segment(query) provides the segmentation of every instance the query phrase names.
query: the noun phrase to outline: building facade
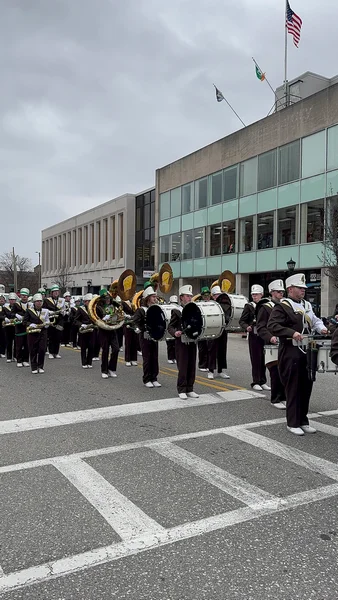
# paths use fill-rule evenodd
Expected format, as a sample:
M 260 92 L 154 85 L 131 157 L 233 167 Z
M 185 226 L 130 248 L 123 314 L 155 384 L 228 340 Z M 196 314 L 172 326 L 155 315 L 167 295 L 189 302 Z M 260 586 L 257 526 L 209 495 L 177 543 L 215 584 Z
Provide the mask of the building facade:
M 135 269 L 135 195 L 126 194 L 48 228 L 42 231 L 41 284 L 49 288 L 55 281 L 60 283 L 75 295 L 82 295 L 88 291 L 96 293 L 103 287 L 107 287 L 127 268 Z
M 135 217 L 135 271 L 138 287 L 142 287 L 144 280 L 149 278 L 149 274 L 154 272 L 155 264 L 155 188 L 152 188 L 137 195 L 135 199 L 135 208 L 136 212 Z
M 327 277 L 323 262 L 324 242 L 324 217 L 327 205 L 338 198 L 338 79 L 328 80 L 325 89 L 311 95 L 309 90 L 311 74 L 306 74 L 297 80 L 301 83 L 299 93 L 302 98 L 302 82 L 306 87 L 307 97 L 272 115 L 158 170 L 156 174 L 156 256 L 158 268 L 164 262 L 169 262 L 173 270 L 176 288 L 182 283 L 191 283 L 197 292 L 202 285 L 211 283 L 223 270 L 228 269 L 236 274 L 236 292 L 248 295 L 251 283 L 262 283 L 266 290 L 269 282 L 276 278 L 287 276 L 287 262 L 292 258 L 296 263 L 296 270 L 305 271 L 309 285 L 309 299 L 314 302 L 317 312 L 326 315 L 330 314 L 337 301 L 336 292 L 331 279 Z

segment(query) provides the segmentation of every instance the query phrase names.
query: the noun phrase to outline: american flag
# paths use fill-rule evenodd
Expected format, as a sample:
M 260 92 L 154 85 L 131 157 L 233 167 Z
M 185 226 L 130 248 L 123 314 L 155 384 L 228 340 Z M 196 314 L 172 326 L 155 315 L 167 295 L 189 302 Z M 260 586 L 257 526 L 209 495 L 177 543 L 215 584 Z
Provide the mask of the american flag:
M 302 20 L 290 7 L 289 1 L 287 0 L 286 19 L 286 26 L 287 30 L 293 37 L 294 46 L 298 47 L 299 42 L 300 40 L 300 36 L 302 24 Z

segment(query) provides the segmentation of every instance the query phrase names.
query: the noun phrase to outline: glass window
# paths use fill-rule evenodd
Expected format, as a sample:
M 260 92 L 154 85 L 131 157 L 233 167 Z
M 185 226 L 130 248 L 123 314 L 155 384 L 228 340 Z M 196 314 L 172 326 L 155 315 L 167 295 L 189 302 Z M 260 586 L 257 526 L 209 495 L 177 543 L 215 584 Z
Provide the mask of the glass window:
M 205 229 L 203 226 L 202 228 L 198 228 L 194 230 L 194 246 L 193 244 L 194 252 L 194 258 L 201 258 L 205 256 Z
M 307 243 L 322 241 L 324 240 L 324 200 L 322 199 L 309 203 L 307 206 Z
M 257 157 L 256 157 L 240 164 L 240 197 L 244 196 L 249 195 L 256 193 L 257 189 Z
M 193 253 L 193 230 L 189 230 L 184 232 L 183 233 L 183 245 L 182 260 L 192 259 Z
M 222 225 L 220 224 L 216 224 L 218 225 L 214 225 L 210 226 L 209 232 L 210 236 L 210 253 L 209 251 L 210 256 L 221 255 L 221 251 L 222 247 L 221 241 Z
M 325 130 L 307 137 L 302 140 L 302 177 L 304 178 L 325 172 Z
M 144 194 L 144 202 L 145 204 L 149 204 L 150 202 L 150 192 L 148 192 Z
M 192 182 L 182 187 L 182 214 L 187 214 L 194 210 L 193 201 L 194 183 Z
M 225 201 L 237 198 L 237 183 L 238 169 L 238 165 L 229 168 L 224 171 L 224 199 Z
M 338 168 L 338 125 L 328 129 L 327 158 L 327 170 L 335 169 Z
M 208 180 L 206 176 L 205 178 L 199 180 L 195 182 L 196 205 L 196 210 L 201 209 L 207 207 L 207 193 L 208 183 L 207 185 Z
M 264 153 L 258 157 L 258 191 L 260 191 L 277 186 L 277 149 Z
M 223 175 L 222 171 L 219 172 L 212 175 L 211 176 L 211 204 L 213 205 L 218 204 L 222 202 L 222 185 Z
M 136 231 L 140 231 L 143 229 L 142 218 L 142 209 L 143 208 L 140 207 L 136 208 Z
M 294 181 L 300 178 L 300 140 L 296 141 L 279 148 L 279 157 L 278 180 L 278 184 L 283 184 Z
M 160 220 L 162 220 L 170 218 L 170 192 L 166 192 L 162 194 L 160 194 Z
M 231 253 L 235 252 L 236 227 L 236 221 L 231 221 L 223 223 L 222 230 L 223 235 L 222 238 L 222 253 L 224 254 Z
M 264 249 L 273 247 L 273 242 L 274 220 L 274 212 L 268 212 L 257 215 L 257 249 Z
M 248 251 L 252 251 L 254 246 L 253 245 L 253 217 L 247 217 L 241 220 L 240 223 L 241 250 L 243 252 Z
M 154 227 L 155 225 L 155 202 L 151 202 L 150 206 L 151 214 L 151 227 Z
M 280 246 L 287 246 L 292 245 L 296 243 L 297 219 L 297 206 L 278 210 L 278 219 L 277 244 L 280 248 Z
M 144 205 L 143 210 L 143 228 L 150 228 L 150 204 L 146 204 L 148 205 Z
M 171 217 L 175 217 L 181 215 L 181 188 L 179 187 L 172 190 L 171 189 L 170 196 L 170 200 L 171 210 L 170 215 Z
M 170 235 L 166 236 L 164 236 L 160 238 L 160 263 L 168 262 L 169 260 Z
M 172 246 L 171 257 L 171 261 L 180 261 L 181 259 L 181 233 L 176 233 L 172 235 Z

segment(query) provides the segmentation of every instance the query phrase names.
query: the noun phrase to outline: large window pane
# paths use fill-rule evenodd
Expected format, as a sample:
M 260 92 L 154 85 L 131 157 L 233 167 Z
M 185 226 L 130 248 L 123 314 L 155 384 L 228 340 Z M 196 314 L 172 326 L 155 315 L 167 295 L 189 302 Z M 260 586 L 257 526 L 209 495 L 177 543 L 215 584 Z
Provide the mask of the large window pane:
M 168 262 L 169 260 L 169 254 L 170 240 L 170 236 L 164 236 L 160 238 L 160 263 Z
M 182 187 L 182 214 L 187 214 L 194 210 L 193 199 L 194 186 L 194 182 L 192 182 Z
M 296 237 L 297 225 L 297 207 L 292 207 L 278 210 L 278 233 L 277 231 L 278 246 L 288 246 L 297 243 Z
M 304 178 L 325 172 L 325 130 L 307 137 L 302 140 L 302 177 Z
M 274 220 L 274 212 L 267 212 L 257 215 L 257 249 L 264 249 L 273 247 L 273 242 Z
M 194 230 L 194 241 L 193 250 L 194 248 L 193 256 L 195 259 L 204 257 L 205 255 L 205 228 L 203 227 Z
M 338 125 L 328 129 L 327 158 L 327 170 L 335 169 L 338 168 Z
M 222 231 L 223 236 L 222 239 L 222 253 L 224 254 L 231 253 L 235 252 L 236 227 L 236 221 L 229 221 L 224 223 L 223 222 Z
M 277 150 L 272 150 L 274 151 L 267 152 L 263 154 L 258 157 L 258 191 L 260 191 L 277 186 Z
M 300 178 L 300 140 L 296 141 L 279 148 L 279 158 L 278 181 L 279 184 L 283 184 L 294 181 Z
M 324 240 L 324 200 L 322 199 L 309 203 L 307 206 L 307 243 L 322 241 Z
M 176 233 L 172 235 L 172 244 L 171 257 L 171 261 L 175 262 L 176 261 L 180 261 L 181 259 L 181 233 Z
M 220 224 L 216 224 L 218 225 L 214 225 L 210 226 L 210 253 L 209 251 L 210 256 L 221 255 L 221 251 L 222 247 L 221 241 L 222 225 Z
M 183 231 L 182 237 L 183 235 L 183 245 L 182 260 L 192 259 L 193 255 L 193 230 L 189 230 L 184 232 Z
M 223 196 L 225 201 L 237 198 L 237 189 L 238 169 L 238 165 L 229 168 L 224 171 L 224 192 Z
M 213 205 L 218 204 L 222 202 L 222 185 L 223 175 L 222 171 L 219 172 L 212 175 L 211 176 L 211 204 Z
M 208 188 L 207 181 L 207 177 L 204 178 L 199 180 L 195 182 L 196 204 L 196 210 L 201 209 L 207 207 L 207 186 Z
M 160 220 L 162 220 L 170 218 L 170 192 L 166 192 L 162 194 L 160 194 Z
M 241 197 L 255 193 L 257 190 L 257 157 L 256 157 L 240 164 L 240 195 Z
M 240 250 L 243 252 L 248 251 L 252 251 L 254 246 L 253 243 L 253 217 L 247 217 L 240 221 L 240 231 L 241 245 Z
M 171 217 L 180 216 L 181 214 L 181 187 L 171 190 L 170 195 L 171 212 L 170 215 Z
M 150 204 L 146 204 L 143 208 L 143 228 L 147 229 L 150 228 L 151 224 L 150 208 Z

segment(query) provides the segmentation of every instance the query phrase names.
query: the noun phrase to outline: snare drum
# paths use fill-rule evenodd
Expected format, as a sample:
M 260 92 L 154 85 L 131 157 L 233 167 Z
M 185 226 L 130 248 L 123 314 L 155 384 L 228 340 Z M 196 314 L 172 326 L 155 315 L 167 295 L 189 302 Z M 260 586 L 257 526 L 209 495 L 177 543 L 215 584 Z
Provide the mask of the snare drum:
M 267 367 L 271 363 L 277 363 L 278 361 L 278 344 L 273 344 L 275 345 L 268 345 L 264 346 L 264 350 L 265 364 Z
M 318 348 L 317 363 L 317 367 L 318 373 L 328 373 L 332 372 L 338 374 L 338 366 L 332 361 L 330 357 L 331 347 L 331 340 L 324 340 L 326 341 L 321 341 L 317 343 Z
M 171 312 L 176 306 L 172 304 L 169 305 L 165 304 L 155 304 L 148 307 L 145 318 L 146 324 L 146 330 L 145 337 L 154 341 L 161 341 L 167 338 L 172 339 L 172 338 L 167 331 L 171 316 Z
M 239 323 L 244 307 L 248 302 L 248 300 L 245 296 L 225 293 L 223 293 L 218 296 L 217 301 L 222 307 L 225 315 L 225 330 L 231 332 L 242 332 L 242 328 L 240 327 Z
M 198 341 L 202 339 L 214 339 L 220 337 L 225 327 L 225 314 L 220 304 L 214 301 L 210 301 L 208 302 L 190 302 L 183 308 L 182 315 L 182 322 L 184 331 L 184 335 L 182 337 L 182 342 L 187 343 L 194 341 Z

